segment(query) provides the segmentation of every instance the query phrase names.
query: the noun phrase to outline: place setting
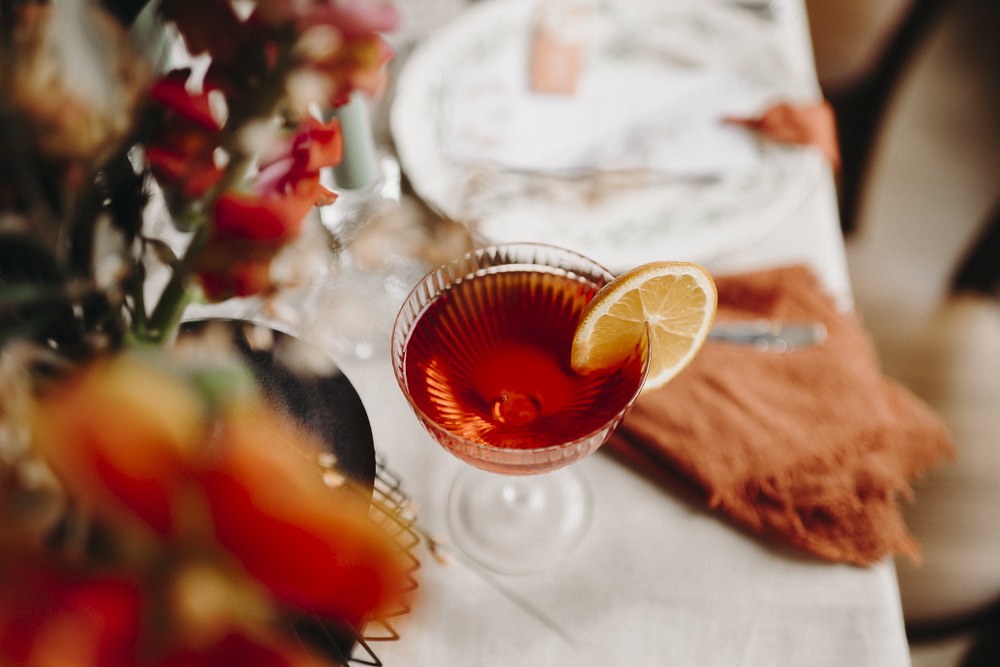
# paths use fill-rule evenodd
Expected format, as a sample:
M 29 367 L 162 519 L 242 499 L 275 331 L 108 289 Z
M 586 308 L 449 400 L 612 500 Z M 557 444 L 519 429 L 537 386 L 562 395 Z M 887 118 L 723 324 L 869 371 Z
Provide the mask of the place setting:
M 899 504 L 912 496 L 910 483 L 953 452 L 950 437 L 940 419 L 904 388 L 881 375 L 873 348 L 852 313 L 842 313 L 807 267 L 797 266 L 714 278 L 695 264 L 665 262 L 642 265 L 616 278 L 575 254 L 549 245 L 512 244 L 482 248 L 432 272 L 405 302 L 393 336 L 393 371 L 414 423 L 418 421 L 432 438 L 401 424 L 393 429 L 412 446 L 428 448 L 409 455 L 438 470 L 430 487 L 418 482 L 415 496 L 427 502 L 422 519 L 436 531 L 433 543 L 452 565 L 428 573 L 436 588 L 459 584 L 473 598 L 517 608 L 496 625 L 509 633 L 541 619 L 538 631 L 577 651 L 600 651 L 576 631 L 599 618 L 613 631 L 625 631 L 612 617 L 652 619 L 672 608 L 672 600 L 728 590 L 738 601 L 728 622 L 739 625 L 748 613 L 761 614 L 767 624 L 801 623 L 804 637 L 783 647 L 799 656 L 847 602 L 821 603 L 805 622 L 791 620 L 802 601 L 843 586 L 844 601 L 893 575 L 886 561 L 896 555 L 919 561 L 919 548 L 903 521 Z M 705 641 L 698 603 L 661 642 L 646 640 L 644 655 L 688 649 Z M 477 626 L 456 620 L 443 629 L 453 603 L 439 600 L 413 631 L 445 642 Z M 849 618 L 884 628 L 892 625 L 892 597 Z M 804 325 L 814 335 L 770 348 L 758 340 L 777 328 Z M 732 340 L 711 332 L 715 325 L 757 326 L 757 339 Z M 653 581 L 665 592 L 636 607 L 635 596 Z M 675 566 L 678 579 L 653 575 L 660 555 Z M 718 573 L 727 563 L 739 572 L 757 572 L 757 583 Z M 580 615 L 574 607 L 597 595 L 605 608 Z M 465 465 L 446 465 L 431 453 L 437 444 Z M 754 613 L 752 600 L 768 585 L 779 586 Z M 887 658 L 900 649 L 898 644 L 868 648 Z M 587 287 L 565 296 L 563 281 Z M 798 591 L 780 585 L 785 576 L 800 582 Z M 774 656 L 762 647 L 755 659 Z M 582 577 L 585 589 L 571 586 Z
M 758 238 L 794 210 L 820 179 L 824 166 L 813 150 L 769 140 L 731 120 L 756 118 L 778 103 L 808 104 L 817 99 L 815 80 L 798 72 L 778 30 L 736 3 L 603 3 L 498 0 L 475 3 L 409 53 L 395 84 L 391 115 L 392 137 L 402 165 L 416 193 L 441 214 L 469 225 L 482 243 L 528 241 L 557 244 L 588 255 L 620 271 L 669 251 L 671 258 L 702 262 Z M 545 51 L 544 21 L 576 56 L 560 81 L 549 80 L 539 71 L 560 68 L 559 53 Z
M 556 4 L 496 0 L 474 3 L 409 53 L 397 80 L 390 114 L 393 141 L 410 187 L 438 214 L 467 225 L 480 248 L 429 273 L 404 304 L 393 338 L 393 374 L 407 402 L 392 398 L 432 436 L 399 424 L 386 431 L 437 452 L 406 450 L 409 464 L 433 473 L 433 484 L 417 490 L 436 547 L 453 562 L 433 583 L 508 612 L 489 632 L 473 619 L 457 618 L 452 602 L 436 599 L 413 630 L 439 647 L 421 655 L 456 659 L 461 649 L 481 660 L 520 660 L 524 656 L 492 639 L 511 632 L 525 636 L 530 646 L 566 649 L 565 664 L 582 655 L 616 665 L 613 636 L 642 636 L 632 653 L 646 659 L 698 655 L 698 664 L 790 664 L 841 664 L 848 654 L 876 664 L 906 664 L 906 644 L 900 632 L 892 557 L 920 558 L 898 506 L 912 496 L 910 484 L 952 452 L 950 437 L 939 419 L 908 391 L 882 375 L 875 352 L 850 307 L 832 187 L 839 165 L 832 115 L 786 26 L 795 26 L 796 4 L 699 3 L 586 5 L 578 12 Z M 488 283 L 491 277 L 538 270 L 579 279 L 581 269 L 538 269 L 537 258 L 568 251 L 607 268 L 603 281 L 671 259 L 711 275 L 710 299 L 680 312 L 712 312 L 686 360 L 662 386 L 652 383 L 627 398 L 612 428 L 550 444 L 544 436 L 499 448 L 493 440 L 517 422 L 523 439 L 546 414 L 539 395 L 511 389 L 522 338 L 492 324 L 524 308 L 532 321 L 544 319 L 527 298 Z M 676 338 L 682 294 L 635 287 L 635 294 L 617 304 L 614 329 L 631 318 L 628 349 L 649 354 Z M 567 61 L 573 84 L 539 71 L 536 61 L 567 45 L 580 47 Z M 550 331 L 568 373 L 572 338 L 565 326 Z M 887 641 L 871 643 L 852 628 L 879 628 Z M 714 651 L 704 648 L 712 631 L 732 635 Z M 544 363 L 533 358 L 527 375 L 544 384 Z M 674 626 L 658 635 L 647 625 L 661 622 Z M 813 654 L 817 642 L 829 649 L 829 659 Z M 547 28 L 563 42 L 545 44 Z M 797 627 L 794 640 L 778 628 Z

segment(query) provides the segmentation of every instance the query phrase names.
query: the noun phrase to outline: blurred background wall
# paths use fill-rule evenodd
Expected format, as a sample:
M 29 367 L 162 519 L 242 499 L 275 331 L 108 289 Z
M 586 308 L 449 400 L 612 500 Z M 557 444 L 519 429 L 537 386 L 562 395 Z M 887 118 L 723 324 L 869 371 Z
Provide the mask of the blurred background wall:
M 1000 665 L 1000 435 L 1000 36 L 1000 3 L 995 0 L 807 0 L 820 83 L 838 111 L 846 167 L 840 183 L 850 268 L 857 308 L 880 353 L 886 371 L 927 401 L 947 421 L 957 445 L 958 459 L 935 470 L 917 488 L 917 501 L 908 507 L 908 521 L 924 551 L 923 564 L 896 563 L 915 667 Z

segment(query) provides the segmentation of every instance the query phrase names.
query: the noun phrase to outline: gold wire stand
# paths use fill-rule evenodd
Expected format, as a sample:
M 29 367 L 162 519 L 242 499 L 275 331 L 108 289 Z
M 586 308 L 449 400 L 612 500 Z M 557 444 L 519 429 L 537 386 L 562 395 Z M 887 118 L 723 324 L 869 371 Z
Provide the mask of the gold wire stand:
M 406 564 L 408 584 L 406 591 L 407 597 L 417 589 L 418 585 L 414 575 L 421 565 L 414 552 L 421 539 L 415 528 L 416 512 L 412 501 L 401 489 L 401 480 L 385 466 L 384 460 L 380 457 L 376 463 L 376 474 L 370 514 L 371 518 L 389 534 L 397 545 Z M 377 657 L 369 644 L 374 642 L 399 640 L 399 635 L 393 624 L 394 620 L 409 613 L 411 609 L 409 603 L 403 603 L 399 609 L 368 619 L 361 631 L 355 634 L 356 644 L 346 663 L 381 667 L 382 663 Z

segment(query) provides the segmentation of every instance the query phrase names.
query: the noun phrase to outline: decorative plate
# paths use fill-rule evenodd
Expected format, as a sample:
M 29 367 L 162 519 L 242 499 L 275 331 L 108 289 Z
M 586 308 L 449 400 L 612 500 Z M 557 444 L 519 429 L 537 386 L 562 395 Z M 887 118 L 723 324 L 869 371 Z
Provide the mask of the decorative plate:
M 751 242 L 793 212 L 815 186 L 825 168 L 821 156 L 813 149 L 762 142 L 756 168 L 698 179 L 673 177 L 646 171 L 604 171 L 575 176 L 507 170 L 490 163 L 463 164 L 450 157 L 442 145 L 443 104 L 450 82 L 470 67 L 506 67 L 527 69 L 529 31 L 537 0 L 481 0 L 421 44 L 406 60 L 396 85 L 390 123 L 401 165 L 418 195 L 445 216 L 466 223 L 482 243 L 529 241 L 554 244 L 582 253 L 617 272 L 648 261 L 671 259 L 702 262 Z M 607 63 L 663 68 L 671 71 L 701 69 L 735 74 L 745 85 L 748 106 L 760 112 L 778 101 L 814 100 L 818 94 L 811 67 L 803 67 L 788 50 L 787 11 L 769 19 L 740 6 L 735 0 L 622 0 L 599 2 L 595 4 L 596 29 L 589 57 Z

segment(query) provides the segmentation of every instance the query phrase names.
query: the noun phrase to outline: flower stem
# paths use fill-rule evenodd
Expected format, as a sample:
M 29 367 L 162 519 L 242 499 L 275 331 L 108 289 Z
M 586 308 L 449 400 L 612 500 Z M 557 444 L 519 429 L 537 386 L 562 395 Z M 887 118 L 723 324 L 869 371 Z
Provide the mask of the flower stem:
M 152 313 L 146 318 L 142 298 L 136 298 L 137 306 L 142 308 L 142 312 L 135 317 L 132 330 L 132 340 L 139 343 L 159 345 L 165 342 L 175 332 L 185 308 L 192 300 L 188 287 L 188 283 L 195 261 L 206 243 L 211 230 L 207 224 L 197 226 L 197 231 L 183 258 L 172 266 L 172 276 L 163 291 Z

